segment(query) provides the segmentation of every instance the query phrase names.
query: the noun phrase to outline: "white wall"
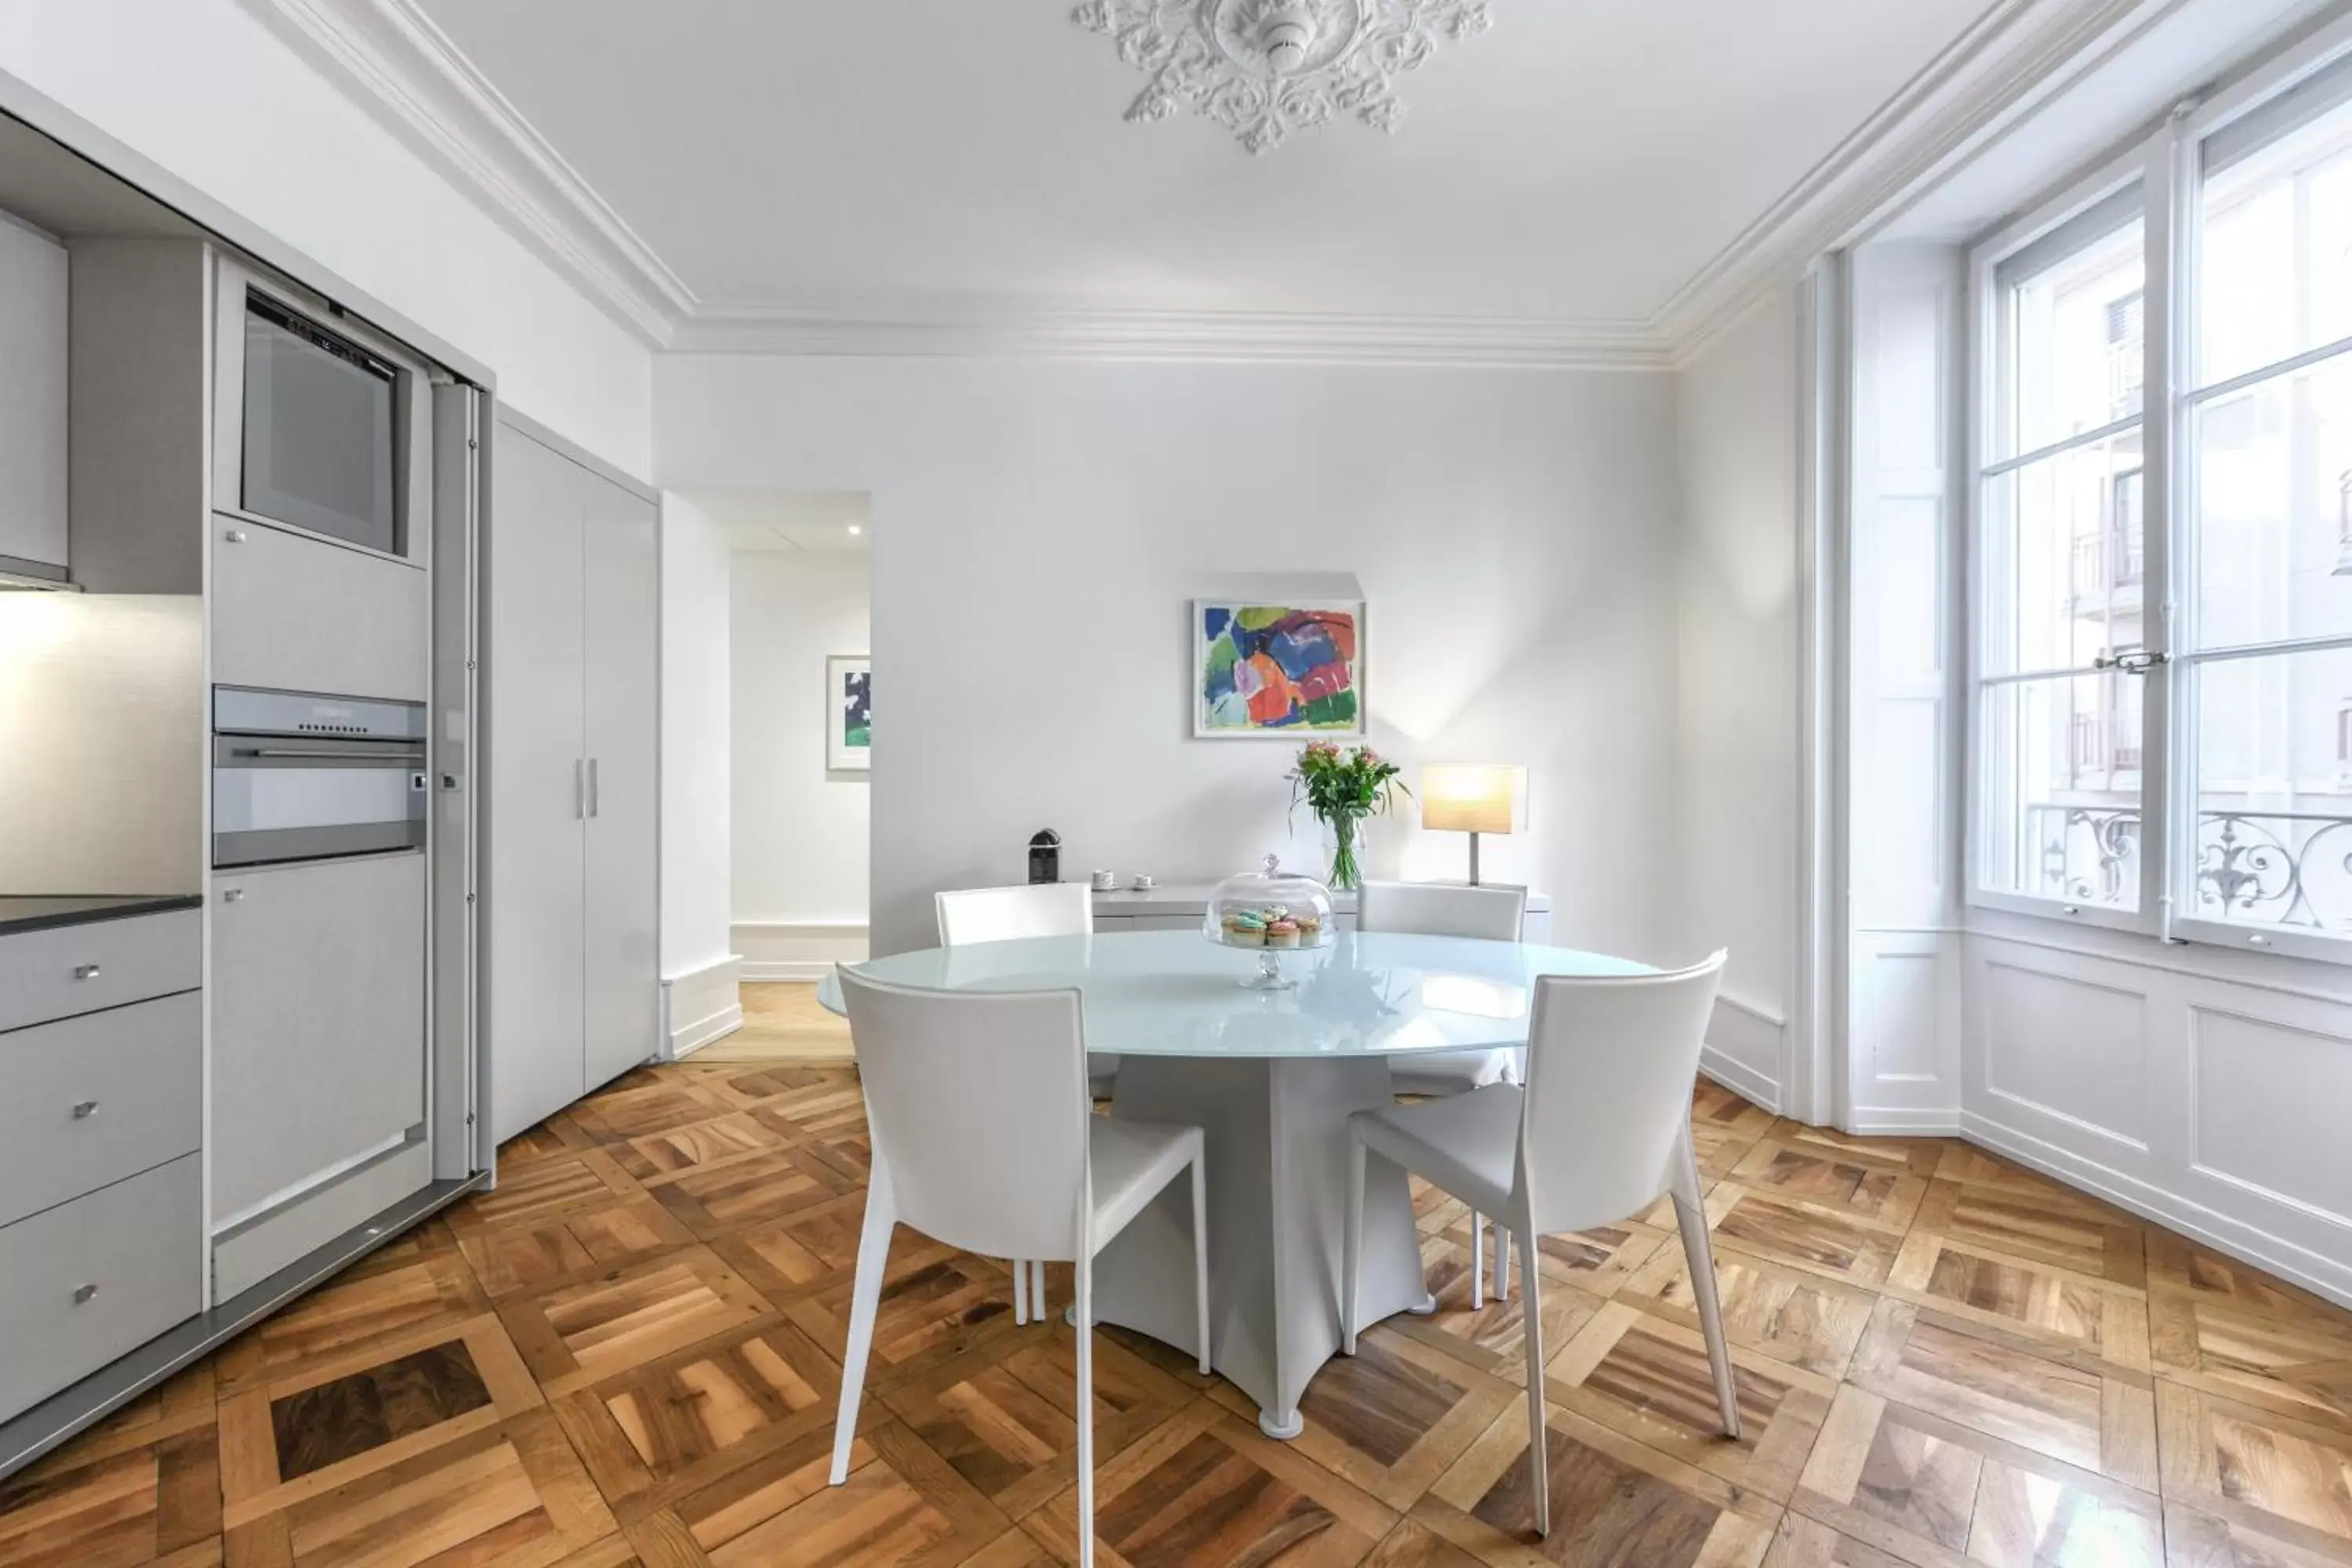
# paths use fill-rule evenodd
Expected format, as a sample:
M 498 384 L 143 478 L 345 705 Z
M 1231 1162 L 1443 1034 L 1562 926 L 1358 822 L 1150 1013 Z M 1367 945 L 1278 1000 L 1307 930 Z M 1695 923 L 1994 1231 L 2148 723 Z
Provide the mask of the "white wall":
M 491 367 L 506 401 L 620 468 L 642 476 L 650 468 L 650 353 L 326 81 L 232 0 L 14 0 L 0 7 L 0 67 Z
M 664 493 L 661 516 L 661 970 L 669 979 L 721 963 L 730 957 L 731 725 L 728 543 L 722 526 L 682 496 Z
M 869 774 L 827 772 L 825 738 L 833 710 L 824 677 L 827 656 L 869 652 L 870 563 L 865 552 L 740 552 L 733 557 L 731 598 L 734 748 L 733 917 L 738 925 L 850 928 L 863 934 L 868 908 Z M 758 939 L 745 938 L 747 954 Z
M 1761 1103 L 1778 1106 L 1782 1040 L 1794 991 L 1799 906 L 1800 700 L 1798 480 L 1800 381 L 1797 297 L 1794 289 L 1768 300 L 1677 374 L 1678 453 L 1683 489 L 1677 605 L 1675 932 L 1685 952 L 1727 945 L 1731 953 L 1710 1048 L 1709 1068 Z
M 1517 761 L 1531 770 L 1530 834 L 1490 843 L 1489 878 L 1529 880 L 1556 899 L 1558 941 L 1641 954 L 1668 951 L 1675 707 L 1674 383 L 1664 375 L 1291 367 L 1220 367 L 665 355 L 656 365 L 656 474 L 670 486 L 866 490 L 874 497 L 873 655 L 884 706 L 873 771 L 875 946 L 885 952 L 929 940 L 932 889 L 1021 878 L 1024 841 L 1041 826 L 1062 832 L 1069 874 L 1098 866 L 1169 877 L 1223 875 L 1286 843 L 1287 743 L 1191 740 L 1186 599 L 1202 580 L 1246 571 L 1354 571 L 1368 591 L 1372 739 L 1404 759 Z M 1421 835 L 1409 820 L 1373 827 L 1372 873 L 1459 874 L 1461 837 Z

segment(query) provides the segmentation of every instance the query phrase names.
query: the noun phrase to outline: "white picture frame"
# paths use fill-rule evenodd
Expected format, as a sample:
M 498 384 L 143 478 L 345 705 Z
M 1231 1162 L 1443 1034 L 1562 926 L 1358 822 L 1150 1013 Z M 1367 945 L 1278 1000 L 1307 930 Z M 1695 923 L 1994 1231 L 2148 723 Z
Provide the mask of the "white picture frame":
M 871 661 L 868 654 L 830 655 L 825 661 L 825 723 L 826 765 L 829 772 L 868 772 L 871 768 Z

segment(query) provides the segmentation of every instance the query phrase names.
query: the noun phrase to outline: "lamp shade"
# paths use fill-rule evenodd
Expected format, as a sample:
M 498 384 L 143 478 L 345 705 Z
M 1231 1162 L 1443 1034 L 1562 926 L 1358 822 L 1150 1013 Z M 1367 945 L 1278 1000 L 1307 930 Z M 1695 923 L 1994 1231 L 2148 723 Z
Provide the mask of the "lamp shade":
M 1424 766 L 1421 796 L 1422 826 L 1432 830 L 1508 835 L 1524 826 L 1526 769 L 1517 766 L 1486 764 L 1432 764 Z

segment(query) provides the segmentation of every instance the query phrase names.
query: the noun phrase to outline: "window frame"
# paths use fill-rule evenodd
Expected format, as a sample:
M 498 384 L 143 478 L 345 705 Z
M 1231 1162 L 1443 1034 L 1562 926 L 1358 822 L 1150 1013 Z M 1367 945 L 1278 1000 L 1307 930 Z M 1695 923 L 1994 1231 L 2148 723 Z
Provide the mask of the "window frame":
M 2319 344 L 2201 387 L 2192 374 L 2200 346 L 2196 273 L 2203 215 L 2203 160 L 2208 142 L 2250 119 L 2275 113 L 2280 124 L 2257 130 L 2248 155 L 2352 100 L 2352 17 L 2343 17 L 2210 96 L 2179 107 L 2161 124 L 2032 212 L 1978 240 L 1969 252 L 1969 460 L 1962 512 L 1969 542 L 1965 619 L 1969 628 L 1965 888 L 1969 905 L 2136 932 L 2154 938 L 2352 964 L 2352 934 L 2216 920 L 2197 914 L 2199 818 L 2195 720 L 2189 712 L 2199 669 L 2225 661 L 2352 648 L 2352 634 L 2203 647 L 2196 640 L 2196 563 L 2189 537 L 2197 479 L 2194 422 L 2202 405 L 2339 357 L 2352 366 L 2352 335 Z M 1996 458 L 1994 437 L 2007 414 L 2009 300 L 1997 277 L 2000 265 L 2137 182 L 2144 238 L 2141 516 L 2144 645 L 2157 662 L 2138 680 L 2143 702 L 2138 908 L 2113 908 L 1986 886 L 1984 858 L 1995 794 L 1989 786 L 1985 718 L 1993 685 L 2079 674 L 2074 668 L 1986 674 L 1987 629 L 1996 623 L 1987 559 L 1989 468 L 2003 471 L 2131 429 L 2129 419 L 2029 452 Z M 2352 468 L 2340 479 L 2342 522 L 2352 523 Z M 2350 699 L 2336 719 L 2339 759 L 2352 712 Z M 2307 89 L 2317 108 L 2298 115 L 2287 100 Z
M 1970 905 L 2153 935 L 2161 930 L 2165 836 L 2148 832 L 2158 816 L 2162 768 L 2147 766 L 2148 757 L 2164 757 L 2159 706 L 2142 691 L 2138 904 L 2126 908 L 1988 886 L 1984 856 L 1995 798 L 1988 779 L 1987 715 L 1993 689 L 2098 673 L 2086 666 L 1987 672 L 1988 627 L 1994 623 L 1995 586 L 1988 571 L 1989 485 L 2044 460 L 2137 431 L 2142 442 L 2139 498 L 2143 527 L 2143 604 L 2159 604 L 2160 555 L 2147 531 L 2160 500 L 2153 357 L 2143 372 L 2141 412 L 2036 447 L 2002 454 L 1998 438 L 2012 416 L 2012 384 L 2007 373 L 2015 339 L 2012 295 L 1999 276 L 2003 264 L 2139 186 L 2143 246 L 2153 251 L 2148 196 L 2148 142 L 2126 150 L 2044 204 L 1976 243 L 1969 255 L 1969 438 L 1962 511 L 1969 543 L 1966 584 L 1968 637 L 1965 897 Z M 2149 648 L 2163 647 L 2160 617 L 2149 615 Z M 2154 296 L 2153 270 L 2143 283 L 2143 299 Z M 2143 326 L 2147 341 L 2158 336 L 2152 326 Z M 2160 664 L 2145 680 L 2161 679 Z

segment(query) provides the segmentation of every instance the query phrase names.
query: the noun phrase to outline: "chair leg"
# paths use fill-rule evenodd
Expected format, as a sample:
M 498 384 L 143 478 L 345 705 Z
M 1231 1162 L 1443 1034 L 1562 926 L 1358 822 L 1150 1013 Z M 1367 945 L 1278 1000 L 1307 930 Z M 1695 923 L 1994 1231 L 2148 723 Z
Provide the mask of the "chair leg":
M 1548 1537 L 1549 1529 L 1549 1469 L 1544 1385 L 1545 1360 L 1539 1307 L 1539 1292 L 1534 1268 L 1523 1271 L 1521 1285 L 1524 1349 L 1527 1362 L 1529 1432 L 1528 1458 L 1530 1488 L 1538 1537 Z M 1498 1219 L 1496 1226 L 1497 1257 L 1506 1254 L 1509 1233 Z M 1520 1238 L 1522 1258 L 1535 1256 L 1535 1237 L 1523 1234 Z
M 1046 1319 L 1046 1283 L 1045 1262 L 1041 1258 L 1031 1261 L 1032 1279 L 1030 1294 L 1033 1319 L 1042 1322 Z
M 1735 1372 L 1724 1330 L 1716 1268 L 1694 1153 L 1686 1139 L 1682 1152 L 1684 1169 L 1677 1173 L 1674 1204 L 1726 1436 L 1737 1439 L 1742 1436 Z
M 1204 1376 L 1213 1373 L 1209 1301 L 1209 1273 L 1204 1155 L 1192 1161 L 1192 1200 L 1196 1270 L 1195 1289 L 1198 1344 L 1197 1368 Z
M 1079 1568 L 1094 1568 L 1094 1439 L 1092 1415 L 1093 1373 L 1091 1301 L 1091 1259 L 1081 1256 L 1076 1262 L 1076 1524 Z
M 1350 1356 L 1357 1354 L 1360 1260 L 1367 1150 L 1352 1125 L 1349 1131 L 1347 1203 L 1345 1216 L 1342 1273 L 1342 1352 Z
M 835 1437 L 828 1484 L 839 1486 L 846 1480 L 863 1384 L 896 1216 L 886 1167 L 877 1156 L 873 1164 L 855 1276 L 848 1337 L 844 1356 Z
M 1482 1310 L 1485 1304 L 1486 1288 L 1486 1270 L 1484 1248 L 1485 1230 L 1485 1217 L 1475 1209 L 1471 1213 L 1473 1240 L 1472 1289 L 1474 1310 Z
M 1029 1279 L 1028 1264 L 1024 1260 L 1016 1258 L 1010 1260 L 1013 1290 L 1013 1309 L 1016 1325 L 1025 1325 L 1030 1320 L 1028 1282 Z
M 1509 1268 L 1512 1247 L 1512 1235 L 1498 1218 L 1495 1224 L 1495 1247 L 1492 1293 L 1498 1302 L 1507 1301 L 1509 1295 Z M 1527 1258 L 1523 1249 L 1521 1262 L 1523 1272 L 1527 1266 Z

